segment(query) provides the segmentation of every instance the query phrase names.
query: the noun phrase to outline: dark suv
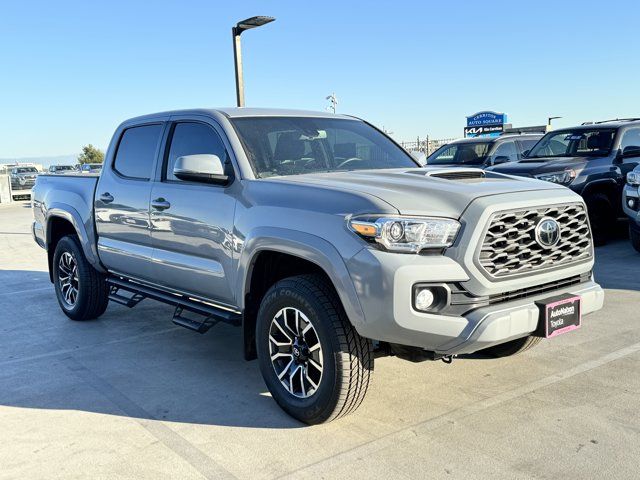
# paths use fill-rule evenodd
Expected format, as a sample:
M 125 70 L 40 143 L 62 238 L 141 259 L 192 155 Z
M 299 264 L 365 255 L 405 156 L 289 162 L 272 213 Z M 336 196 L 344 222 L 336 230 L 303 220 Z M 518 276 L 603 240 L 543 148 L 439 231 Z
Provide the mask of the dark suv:
M 470 166 L 482 168 L 503 163 L 518 161 L 522 158 L 524 153 L 529 151 L 543 135 L 539 134 L 505 134 L 498 137 L 479 137 L 460 139 L 442 146 L 427 158 L 426 165 L 449 166 Z
M 627 119 L 584 124 L 580 126 L 549 132 L 533 147 L 526 157 L 518 162 L 495 166 L 490 169 L 498 172 L 541 179 L 566 186 L 585 198 L 594 235 L 594 242 L 601 245 L 607 242 L 617 219 L 623 217 L 621 195 L 627 173 L 632 170 L 640 161 L 640 119 Z

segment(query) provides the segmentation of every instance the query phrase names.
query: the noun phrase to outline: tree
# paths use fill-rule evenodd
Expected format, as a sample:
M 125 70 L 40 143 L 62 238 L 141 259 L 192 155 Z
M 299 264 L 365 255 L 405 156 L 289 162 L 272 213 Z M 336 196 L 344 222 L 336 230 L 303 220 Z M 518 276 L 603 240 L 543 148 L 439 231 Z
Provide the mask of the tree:
M 96 163 L 103 163 L 104 159 L 104 153 L 99 149 L 95 147 L 90 143 L 82 148 L 82 152 L 77 158 L 79 164 Z

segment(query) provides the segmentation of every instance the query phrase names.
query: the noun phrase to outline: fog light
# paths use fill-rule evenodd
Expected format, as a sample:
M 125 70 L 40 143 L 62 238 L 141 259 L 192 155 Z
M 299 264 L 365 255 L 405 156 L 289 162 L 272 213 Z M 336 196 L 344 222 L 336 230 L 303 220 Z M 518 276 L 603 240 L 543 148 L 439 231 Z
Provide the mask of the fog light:
M 628 207 L 635 210 L 636 202 L 636 200 L 632 198 L 629 198 L 627 201 L 627 203 Z
M 430 288 L 420 288 L 416 290 L 415 303 L 415 307 L 419 310 L 426 311 L 433 306 L 435 300 L 435 296 L 433 292 Z

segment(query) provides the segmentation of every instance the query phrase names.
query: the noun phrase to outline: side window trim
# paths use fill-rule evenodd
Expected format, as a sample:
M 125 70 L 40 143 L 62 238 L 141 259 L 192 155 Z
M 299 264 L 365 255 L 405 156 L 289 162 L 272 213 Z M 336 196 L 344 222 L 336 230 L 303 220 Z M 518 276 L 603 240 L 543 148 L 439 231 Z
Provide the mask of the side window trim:
M 139 124 L 133 124 L 125 126 L 120 133 L 110 166 L 111 171 L 118 177 L 122 179 L 144 182 L 150 182 L 153 178 L 157 163 L 159 153 L 165 134 L 167 122 L 161 121 L 153 121 Z M 150 171 L 149 172 L 149 177 L 145 178 L 127 176 L 117 170 L 116 166 L 119 148 L 125 132 L 133 128 L 149 126 L 153 126 L 154 125 L 158 125 L 162 127 L 162 130 L 157 143 L 156 146 Z

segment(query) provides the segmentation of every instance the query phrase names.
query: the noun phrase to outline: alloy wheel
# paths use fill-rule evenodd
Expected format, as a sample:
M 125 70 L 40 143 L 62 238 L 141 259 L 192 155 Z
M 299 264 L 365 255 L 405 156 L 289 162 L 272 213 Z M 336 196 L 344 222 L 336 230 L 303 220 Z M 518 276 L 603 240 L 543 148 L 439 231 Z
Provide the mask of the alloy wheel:
M 323 351 L 317 331 L 307 316 L 301 311 L 293 307 L 286 307 L 278 311 L 271 321 L 269 332 L 269 352 L 273 368 L 280 382 L 289 393 L 299 398 L 309 398 L 317 392 L 322 378 L 323 370 Z
M 68 308 L 73 308 L 77 302 L 79 287 L 78 269 L 76 260 L 72 253 L 68 252 L 63 252 L 58 261 L 58 279 L 63 301 Z

